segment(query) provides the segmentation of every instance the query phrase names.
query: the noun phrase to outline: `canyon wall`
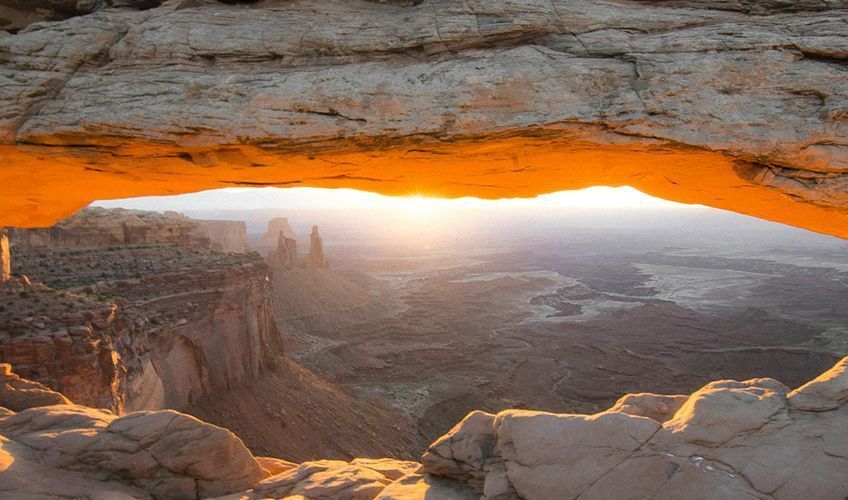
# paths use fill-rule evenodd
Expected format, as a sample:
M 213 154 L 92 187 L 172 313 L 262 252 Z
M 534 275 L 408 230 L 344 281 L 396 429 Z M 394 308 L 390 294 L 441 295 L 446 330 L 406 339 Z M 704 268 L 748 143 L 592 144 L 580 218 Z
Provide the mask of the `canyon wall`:
M 238 221 L 194 220 L 175 212 L 161 213 L 118 208 L 108 209 L 97 207 L 88 207 L 48 228 L 9 228 L 14 244 L 30 247 L 67 248 L 89 248 L 116 245 L 169 244 L 204 246 L 226 252 L 244 252 L 248 249 L 245 223 Z
M 13 231 L 13 273 L 28 276 L 5 283 L 0 304 L 9 312 L 0 326 L 0 361 L 13 363 L 23 374 L 64 393 L 81 403 L 118 411 L 184 407 L 211 391 L 230 389 L 257 377 L 282 350 L 282 342 L 275 323 L 268 268 L 256 253 L 226 253 L 210 248 L 208 237 L 197 237 L 194 222 L 182 216 L 132 213 L 133 225 L 128 228 L 126 211 L 93 211 L 56 228 Z M 102 229 L 102 236 L 85 238 L 74 229 L 95 235 Z
M 245 223 L 241 221 L 228 221 L 198 220 L 195 234 L 200 238 L 204 238 L 209 240 L 212 248 L 225 252 L 245 252 L 249 250 L 246 227 Z
M 90 406 L 121 412 L 124 407 L 122 384 L 124 374 L 119 339 L 128 334 L 123 313 L 115 303 L 95 297 L 60 291 L 38 284 L 30 284 L 27 280 L 14 278 L 0 284 L 0 361 L 12 364 L 20 375 L 44 384 L 64 394 L 71 399 Z

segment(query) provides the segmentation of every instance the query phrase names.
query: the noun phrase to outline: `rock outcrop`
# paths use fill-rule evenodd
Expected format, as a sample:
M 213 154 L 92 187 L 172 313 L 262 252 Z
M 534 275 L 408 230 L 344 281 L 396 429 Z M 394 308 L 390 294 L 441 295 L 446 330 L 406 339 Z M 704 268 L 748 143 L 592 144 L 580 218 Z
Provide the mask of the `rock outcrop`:
M 11 277 L 11 259 L 9 242 L 7 232 L 4 230 L 0 229 L 0 282 L 9 280 Z
M 495 415 L 475 411 L 429 448 L 423 458 L 423 472 L 463 480 L 488 499 L 524 498 L 529 499 L 568 498 L 604 499 L 615 498 L 800 498 L 843 498 L 848 492 L 845 472 L 848 468 L 848 435 L 843 431 L 848 419 L 848 357 L 827 373 L 792 392 L 776 380 L 720 381 L 708 384 L 681 402 L 680 396 L 637 395 L 624 397 L 611 410 L 593 415 L 563 415 L 521 410 L 508 410 Z M 669 419 L 669 411 L 676 406 L 676 410 Z
M 267 1 L 233 6 L 213 1 L 175 0 L 149 10 L 107 9 L 57 22 L 37 23 L 1 40 L 0 152 L 6 160 L 0 181 L 5 190 L 1 217 L 5 225 L 47 225 L 94 199 L 183 192 L 227 186 L 305 186 L 357 188 L 399 195 L 417 192 L 447 196 L 515 197 L 589 186 L 628 184 L 655 196 L 733 210 L 848 237 L 847 157 L 846 1 L 765 2 L 526 0 L 503 2 L 432 0 L 407 4 L 339 1 Z
M 326 269 L 329 267 L 323 248 L 323 241 L 318 231 L 318 226 L 313 224 L 310 236 L 310 246 L 309 251 L 305 259 L 305 263 L 307 266 L 311 266 L 322 269 Z
M 245 252 L 248 248 L 245 222 L 234 221 L 194 220 L 176 212 L 161 213 L 118 208 L 108 209 L 97 207 L 88 207 L 48 228 L 20 229 L 11 227 L 11 237 L 13 244 L 27 247 L 68 248 L 92 248 L 119 245 L 170 244 L 207 247 L 224 252 Z
M 848 356 L 827 373 L 791 392 L 776 380 L 722 381 L 710 383 L 690 396 L 666 422 L 624 412 L 626 408 L 641 413 L 662 403 L 675 406 L 677 400 L 653 396 L 626 397 L 613 409 L 593 415 L 559 414 L 522 410 L 507 410 L 495 415 L 475 411 L 428 448 L 421 463 L 387 459 L 322 460 L 295 464 L 270 457 L 253 457 L 236 436 L 225 430 L 173 411 L 138 412 L 122 416 L 71 404 L 36 406 L 56 399 L 44 398 L 45 389 L 17 378 L 4 366 L 0 374 L 18 395 L 10 399 L 0 384 L 0 402 L 19 401 L 27 410 L 0 409 L 0 490 L 10 497 L 40 497 L 55 496 L 189 498 L 223 496 L 227 498 L 382 499 L 526 499 L 577 498 L 594 499 L 705 498 L 844 499 L 848 492 L 845 472 L 848 468 Z
M 280 231 L 278 237 L 276 248 L 270 251 L 266 257 L 266 261 L 271 269 L 285 272 L 293 270 L 299 263 L 297 251 L 297 240 L 286 236 L 284 232 Z
M 226 221 L 204 220 L 196 220 L 197 228 L 194 234 L 198 235 L 200 239 L 204 239 L 209 240 L 211 247 L 216 250 L 224 252 L 232 252 L 241 253 L 249 250 L 246 227 L 245 223 L 241 221 Z
M 264 247 L 271 248 L 275 247 L 278 243 L 280 232 L 286 238 L 294 240 L 297 242 L 298 238 L 291 227 L 286 217 L 274 217 L 268 221 L 267 230 L 262 236 L 259 241 L 259 246 Z
M 115 303 L 95 296 L 56 290 L 38 283 L 30 284 L 23 279 L 15 278 L 0 284 L 0 362 L 11 364 L 19 374 L 61 392 L 73 400 L 94 407 L 120 412 L 123 406 L 120 384 L 120 359 L 117 340 L 125 330 L 123 314 Z
M 22 378 L 13 372 L 11 365 L 3 363 L 0 366 L 0 406 L 15 412 L 38 406 L 63 405 L 69 405 L 73 403 L 60 393 L 52 390 L 40 383 Z
M 29 275 L 36 285 L 16 278 L 0 286 L 0 297 L 6 313 L 0 317 L 0 361 L 13 364 L 22 374 L 63 393 L 76 402 L 117 412 L 145 409 L 182 408 L 211 391 L 229 389 L 256 378 L 282 350 L 282 341 L 275 323 L 268 267 L 256 253 L 223 253 L 210 248 L 209 240 L 193 236 L 197 228 L 194 221 L 177 214 L 92 210 L 58 229 L 16 231 L 23 241 L 15 244 L 15 273 Z M 93 231 L 97 228 L 121 228 L 87 240 L 73 230 Z
M 0 478 L 0 490 L 13 497 L 164 498 L 206 498 L 246 490 L 268 475 L 237 437 L 227 430 L 204 423 L 190 416 L 171 411 L 141 412 L 120 417 L 82 406 L 56 405 L 29 409 L 3 417 L 0 421 L 1 446 L 0 457 L 6 458 Z

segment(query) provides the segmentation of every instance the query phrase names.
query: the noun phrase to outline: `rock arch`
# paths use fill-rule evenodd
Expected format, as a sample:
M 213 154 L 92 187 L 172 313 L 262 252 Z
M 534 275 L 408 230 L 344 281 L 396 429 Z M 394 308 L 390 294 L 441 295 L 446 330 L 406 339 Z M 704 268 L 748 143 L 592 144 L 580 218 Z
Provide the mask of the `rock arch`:
M 456 2 L 439 0 L 404 5 L 363 2 L 267 1 L 245 6 L 175 0 L 149 10 L 108 8 L 62 21 L 36 24 L 0 39 L 0 145 L 1 226 L 46 226 L 95 199 L 187 192 L 226 186 L 298 186 L 349 187 L 391 194 L 425 194 L 445 196 L 515 197 L 596 185 L 627 185 L 670 200 L 709 205 L 848 238 L 848 1 L 813 2 L 585 1 Z

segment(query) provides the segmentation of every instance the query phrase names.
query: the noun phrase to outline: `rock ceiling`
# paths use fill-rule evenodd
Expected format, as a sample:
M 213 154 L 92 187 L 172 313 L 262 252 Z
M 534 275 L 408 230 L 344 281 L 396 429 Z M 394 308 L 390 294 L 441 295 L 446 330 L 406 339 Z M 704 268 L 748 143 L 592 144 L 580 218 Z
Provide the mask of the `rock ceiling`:
M 667 199 L 727 209 L 848 238 L 848 0 L 607 1 L 553 0 L 464 1 L 428 0 L 411 5 L 357 1 L 262 1 L 246 6 L 203 0 L 172 0 L 152 9 L 106 8 L 64 20 L 36 23 L 0 37 L 0 226 L 46 226 L 96 199 L 178 193 L 229 186 L 299 186 L 348 187 L 390 194 L 424 194 L 444 196 L 514 197 L 598 185 L 627 185 Z

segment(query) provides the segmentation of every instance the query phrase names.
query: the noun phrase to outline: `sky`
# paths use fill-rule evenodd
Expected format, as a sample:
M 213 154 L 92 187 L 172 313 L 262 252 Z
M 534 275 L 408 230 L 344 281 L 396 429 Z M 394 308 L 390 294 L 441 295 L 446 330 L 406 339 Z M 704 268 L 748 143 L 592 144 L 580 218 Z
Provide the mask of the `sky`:
M 649 196 L 631 187 L 614 188 L 597 186 L 581 190 L 567 191 L 543 195 L 535 198 L 488 200 L 472 198 L 449 199 L 427 198 L 419 196 L 405 197 L 391 197 L 348 189 L 292 188 L 228 188 L 174 196 L 160 196 L 98 201 L 91 205 L 109 208 L 119 207 L 146 210 L 164 211 L 241 210 L 274 208 L 285 209 L 395 209 L 407 211 L 449 210 L 456 208 L 516 207 L 527 208 L 683 208 L 695 206 L 676 203 Z

